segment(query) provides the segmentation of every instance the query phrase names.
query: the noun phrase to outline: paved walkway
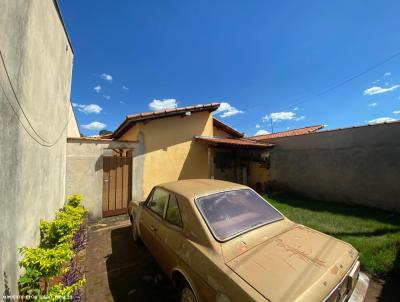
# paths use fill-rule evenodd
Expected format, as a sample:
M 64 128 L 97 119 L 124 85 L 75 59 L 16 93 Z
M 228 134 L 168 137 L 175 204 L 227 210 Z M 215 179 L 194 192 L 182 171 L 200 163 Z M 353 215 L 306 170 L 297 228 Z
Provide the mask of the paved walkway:
M 161 272 L 157 264 L 143 245 L 136 245 L 131 238 L 129 218 L 125 217 L 118 217 L 105 220 L 95 224 L 91 224 L 89 228 L 87 250 L 86 277 L 87 281 L 86 288 L 86 302 L 121 301 L 150 302 L 157 301 L 170 302 L 177 301 L 177 293 L 169 281 Z M 385 284 L 371 280 L 370 286 L 364 302 L 384 302 L 399 301 L 398 290 L 399 279 L 390 280 Z
M 143 245 L 135 245 L 131 238 L 129 219 L 113 219 L 90 225 L 89 229 L 87 251 L 86 276 L 87 281 L 86 288 L 86 301 L 90 302 L 117 301 L 135 301 L 139 302 L 144 301 L 148 302 L 153 301 L 177 301 L 176 292 L 169 281 L 161 272 L 156 263 Z

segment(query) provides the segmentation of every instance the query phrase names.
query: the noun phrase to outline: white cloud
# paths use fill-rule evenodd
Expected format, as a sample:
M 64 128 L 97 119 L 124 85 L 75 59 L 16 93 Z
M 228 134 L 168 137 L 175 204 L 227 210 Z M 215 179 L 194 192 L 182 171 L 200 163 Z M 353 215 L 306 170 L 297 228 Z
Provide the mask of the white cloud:
M 384 75 L 384 77 L 392 75 L 391 74 L 391 72 L 385 72 Z
M 282 111 L 284 112 L 275 112 L 265 116 L 263 119 L 265 121 L 271 120 L 274 122 L 285 120 L 291 120 L 295 118 L 296 116 L 297 115 L 293 112 L 288 112 Z
M 365 90 L 363 94 L 366 95 L 372 95 L 379 94 L 395 90 L 396 89 L 400 88 L 400 87 L 399 83 L 398 85 L 394 85 L 388 88 L 385 88 L 377 86 L 372 87 Z
M 380 82 L 380 79 L 377 80 L 372 82 L 372 84 L 376 84 L 376 83 Z
M 106 125 L 103 123 L 95 121 L 96 122 L 89 123 L 91 124 L 82 125 L 82 128 L 89 130 L 96 130 L 98 131 L 106 128 Z
M 380 118 L 374 119 L 369 121 L 368 124 L 374 125 L 372 124 L 378 124 L 388 122 L 392 122 L 397 120 L 392 118 L 386 117 L 382 117 Z
M 323 128 L 326 128 L 330 126 L 327 124 L 322 125 L 325 127 Z
M 262 127 L 258 124 L 256 124 L 255 127 L 256 129 L 260 129 Z
M 111 96 L 107 95 L 103 95 L 104 98 L 108 100 L 112 99 L 111 98 Z
M 101 78 L 107 81 L 111 82 L 113 79 L 113 78 L 110 74 L 102 73 L 100 76 Z
M 292 109 L 294 110 L 295 111 L 296 111 L 300 108 L 296 107 Z
M 221 101 L 220 106 L 215 113 L 215 114 L 219 114 L 221 118 L 233 116 L 237 114 L 239 114 L 244 113 L 244 112 L 234 107 L 228 103 L 226 102 L 222 102 Z
M 398 111 L 393 111 L 393 114 L 400 114 L 400 110 L 396 110 Z
M 177 107 L 177 103 L 176 99 L 165 99 L 161 100 L 155 99 L 153 101 L 149 103 L 149 106 L 150 110 L 155 111 L 166 109 L 176 108 Z
M 123 101 L 119 101 L 120 104 L 127 104 Z
M 73 106 L 78 108 L 78 111 L 82 112 L 86 114 L 90 114 L 92 113 L 99 114 L 102 110 L 103 109 L 99 106 L 95 104 L 84 105 L 82 104 L 76 104 Z
M 96 93 L 100 93 L 100 92 L 102 89 L 103 88 L 99 85 L 96 86 L 92 89 L 94 89 Z
M 258 130 L 255 134 L 256 135 L 262 135 L 269 134 L 271 133 L 266 130 L 262 129 Z
M 130 89 L 126 86 L 124 85 L 123 84 L 122 89 L 127 90 L 128 90 Z
M 90 104 L 86 105 L 84 104 L 72 103 L 72 106 L 76 108 L 77 108 L 77 110 L 86 114 L 93 114 L 91 113 L 99 114 L 104 109 L 98 105 L 94 104 Z
M 378 105 L 375 101 L 374 103 L 371 103 L 367 106 L 372 107 L 376 107 Z
M 301 116 L 294 119 L 296 121 L 304 120 L 305 118 L 305 116 Z

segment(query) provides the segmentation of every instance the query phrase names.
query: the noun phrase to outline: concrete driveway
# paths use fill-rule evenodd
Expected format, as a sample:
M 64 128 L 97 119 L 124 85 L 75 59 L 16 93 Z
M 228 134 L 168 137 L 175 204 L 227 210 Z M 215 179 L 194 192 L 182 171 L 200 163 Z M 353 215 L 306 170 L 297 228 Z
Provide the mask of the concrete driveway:
M 119 301 L 151 302 L 156 301 L 170 302 L 178 300 L 177 292 L 172 286 L 170 282 L 163 274 L 155 261 L 143 245 L 135 245 L 131 238 L 129 219 L 125 216 L 105 220 L 101 222 L 90 225 L 88 237 L 86 268 L 86 282 L 85 300 L 90 302 Z M 398 301 L 398 286 L 396 281 L 384 283 L 371 280 L 365 302 L 385 302 Z
M 129 218 L 123 217 L 124 218 L 108 219 L 107 221 L 90 225 L 89 229 L 87 249 L 86 272 L 87 285 L 86 283 L 85 301 L 93 302 L 112 301 L 144 301 L 148 302 L 153 301 L 177 301 L 177 293 L 169 281 L 162 273 L 154 260 L 143 245 L 135 245 L 131 239 Z

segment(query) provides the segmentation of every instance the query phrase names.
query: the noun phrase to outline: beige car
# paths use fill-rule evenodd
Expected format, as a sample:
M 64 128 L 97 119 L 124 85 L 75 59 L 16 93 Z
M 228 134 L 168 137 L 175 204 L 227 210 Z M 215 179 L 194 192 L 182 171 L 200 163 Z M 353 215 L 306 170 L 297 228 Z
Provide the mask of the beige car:
M 155 186 L 145 202 L 139 204 L 131 203 L 129 209 L 132 225 L 132 234 L 135 241 L 141 240 L 152 254 L 164 272 L 180 290 L 180 301 L 216 301 L 220 302 L 237 301 L 302 301 L 306 302 L 319 301 L 362 301 L 368 286 L 368 280 L 360 271 L 357 251 L 349 244 L 289 220 L 253 190 L 245 186 L 223 181 L 201 179 L 178 181 Z

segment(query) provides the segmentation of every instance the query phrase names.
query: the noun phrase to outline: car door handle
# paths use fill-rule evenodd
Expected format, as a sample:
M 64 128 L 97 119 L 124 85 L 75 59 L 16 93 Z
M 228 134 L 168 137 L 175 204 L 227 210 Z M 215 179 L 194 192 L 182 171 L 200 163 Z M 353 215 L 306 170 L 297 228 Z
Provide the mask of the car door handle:
M 156 228 L 152 226 L 150 226 L 150 230 L 154 232 L 156 231 Z

